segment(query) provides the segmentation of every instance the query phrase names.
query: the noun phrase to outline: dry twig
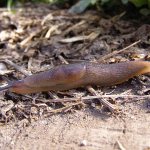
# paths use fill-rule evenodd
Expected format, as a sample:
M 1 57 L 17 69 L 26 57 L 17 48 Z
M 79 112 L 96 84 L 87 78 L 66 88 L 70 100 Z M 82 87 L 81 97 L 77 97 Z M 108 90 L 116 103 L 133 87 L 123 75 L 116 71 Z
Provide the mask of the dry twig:
M 121 141 L 117 140 L 117 144 L 118 144 L 120 150 L 126 150 L 120 142 Z
M 47 101 L 52 102 L 57 102 L 55 103 L 60 102 L 68 102 L 79 101 L 80 100 L 85 101 L 93 99 L 104 98 L 140 98 L 145 99 L 146 98 L 150 98 L 150 95 L 141 95 L 143 96 L 137 95 L 99 95 L 95 96 L 88 96 L 84 97 L 80 98 L 82 97 L 78 98 L 64 98 L 60 99 L 62 98 L 58 99 L 50 99 L 45 102 L 49 102 Z M 107 106 L 107 103 L 106 104 Z
M 32 74 L 31 73 L 31 72 L 26 71 L 25 68 L 19 66 L 11 61 L 6 59 L 5 61 L 4 59 L 4 62 L 15 68 L 17 70 L 27 76 Z
M 69 105 L 65 106 L 61 108 L 49 111 L 49 113 L 55 113 L 53 114 L 59 113 L 63 111 L 64 112 L 68 111 L 74 106 L 81 104 L 83 105 L 83 104 L 80 100 L 80 102 L 73 103 Z
M 142 41 L 140 40 L 137 41 L 126 47 L 118 51 L 113 51 L 113 52 L 101 57 L 99 60 L 98 58 L 98 62 L 102 62 L 107 59 L 112 57 L 113 56 L 123 52 L 128 49 L 137 44 Z

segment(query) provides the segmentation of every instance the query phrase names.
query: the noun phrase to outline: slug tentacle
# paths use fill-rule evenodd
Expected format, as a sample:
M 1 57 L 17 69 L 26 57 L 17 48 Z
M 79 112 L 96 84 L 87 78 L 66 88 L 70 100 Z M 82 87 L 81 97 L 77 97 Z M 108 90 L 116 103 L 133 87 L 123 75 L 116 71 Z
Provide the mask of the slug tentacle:
M 8 83 L 10 84 L 5 85 L 0 87 L 0 91 L 6 90 L 12 88 L 12 84 Z

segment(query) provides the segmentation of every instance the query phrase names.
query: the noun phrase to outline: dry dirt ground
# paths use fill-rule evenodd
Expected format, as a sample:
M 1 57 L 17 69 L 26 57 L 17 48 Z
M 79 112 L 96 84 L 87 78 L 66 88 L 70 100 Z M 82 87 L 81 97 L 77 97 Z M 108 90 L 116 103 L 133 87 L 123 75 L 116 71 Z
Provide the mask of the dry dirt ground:
M 53 102 L 51 100 L 75 97 L 87 97 L 92 94 L 84 88 L 71 90 L 65 92 L 51 93 L 43 93 L 28 95 L 19 95 L 6 91 L 0 92 L 0 150 L 43 150 L 62 149 L 60 150 L 70 149 L 74 150 L 78 149 L 99 150 L 150 150 L 150 102 L 149 95 L 150 91 L 149 84 L 150 83 L 149 76 L 144 75 L 130 80 L 127 82 L 117 86 L 101 88 L 102 87 L 93 87 L 99 95 L 118 95 L 122 94 L 129 95 L 139 95 L 136 97 L 130 97 L 106 98 L 109 102 L 118 107 L 120 111 L 116 113 L 112 113 L 96 99 L 82 102 L 82 98 L 76 102 Z M 102 63 L 116 63 L 122 61 L 135 60 L 140 59 L 149 60 L 150 41 L 150 27 L 148 20 L 126 19 L 124 13 L 113 16 L 106 15 L 102 12 L 88 11 L 80 15 L 72 15 L 67 13 L 67 10 L 41 5 L 32 5 L 28 4 L 23 8 L 18 8 L 16 12 L 12 13 L 4 9 L 1 9 L 0 18 L 0 64 L 1 82 L 7 79 L 12 80 L 24 78 L 28 74 L 46 70 L 50 68 L 68 61 L 70 63 L 82 61 L 99 61 Z M 115 54 L 111 53 L 117 50 L 121 53 Z M 129 45 L 129 49 L 121 50 Z M 144 95 L 148 97 L 139 97 Z
M 41 119 L 37 121 L 32 123 L 28 126 L 24 127 L 20 125 L 16 125 L 12 123 L 6 126 L 1 126 L 0 137 L 1 149 L 19 149 L 17 150 L 24 149 L 28 150 L 35 149 L 43 149 L 47 150 L 54 149 L 87 149 L 96 150 L 105 149 L 109 150 L 114 149 L 122 149 L 122 150 L 126 149 L 149 150 L 150 146 L 150 128 L 149 130 L 150 122 L 150 118 L 149 113 L 147 113 L 140 108 L 143 104 L 141 102 L 138 106 L 130 105 L 126 105 L 129 109 L 128 113 L 124 119 L 115 117 L 102 115 L 97 111 L 85 110 L 79 111 L 73 114 L 60 115 L 56 115 L 51 117 L 47 119 Z M 84 143 L 85 141 L 85 146 L 80 146 Z

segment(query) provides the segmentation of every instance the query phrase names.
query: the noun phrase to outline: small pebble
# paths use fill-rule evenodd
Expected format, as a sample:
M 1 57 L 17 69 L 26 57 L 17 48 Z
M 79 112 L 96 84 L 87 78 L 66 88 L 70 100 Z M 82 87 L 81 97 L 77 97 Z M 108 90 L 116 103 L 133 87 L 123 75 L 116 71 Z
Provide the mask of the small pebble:
M 87 140 L 82 140 L 80 144 L 80 146 L 86 146 L 87 144 Z
M 7 68 L 5 64 L 4 63 L 0 63 L 0 71 L 7 70 Z
M 91 103 L 91 105 L 94 109 L 96 107 L 95 103 Z

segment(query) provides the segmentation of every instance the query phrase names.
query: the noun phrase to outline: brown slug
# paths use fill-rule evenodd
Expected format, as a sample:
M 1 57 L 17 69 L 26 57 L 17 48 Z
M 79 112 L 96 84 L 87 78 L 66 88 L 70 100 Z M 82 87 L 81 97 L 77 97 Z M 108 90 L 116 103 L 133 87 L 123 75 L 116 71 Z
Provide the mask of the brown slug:
M 12 93 L 13 92 L 20 94 L 24 94 L 35 93 L 45 91 L 59 91 L 66 90 L 83 86 L 92 85 L 109 86 L 119 84 L 135 76 L 143 74 L 148 73 L 150 72 L 150 62 L 144 61 L 127 61 L 129 62 L 124 62 L 112 64 L 108 64 L 88 63 L 86 62 L 73 64 L 63 65 L 54 68 L 48 71 L 42 72 L 34 75 L 28 76 L 22 80 L 14 81 L 12 83 L 8 83 L 5 87 L 1 87 L 0 90 L 1 91 L 5 89 L 9 89 Z

